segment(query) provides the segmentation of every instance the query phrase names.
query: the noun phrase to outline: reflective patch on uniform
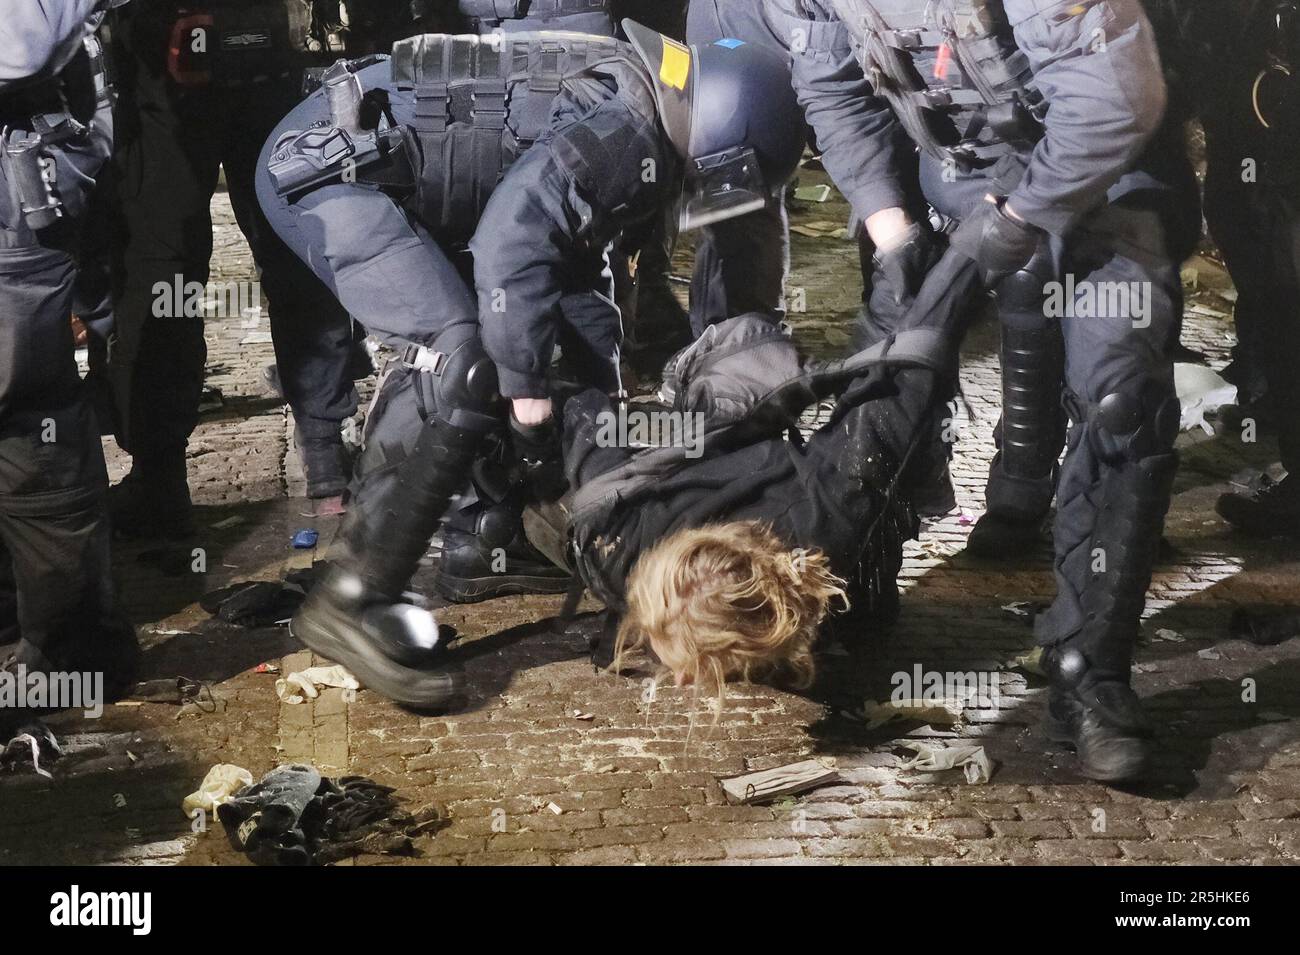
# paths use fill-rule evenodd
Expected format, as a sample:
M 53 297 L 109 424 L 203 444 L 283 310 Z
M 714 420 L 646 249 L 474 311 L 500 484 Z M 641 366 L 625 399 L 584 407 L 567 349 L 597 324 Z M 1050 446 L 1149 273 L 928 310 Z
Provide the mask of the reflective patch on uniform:
M 1092 7 L 1096 6 L 1099 0 L 1083 0 L 1083 2 L 1077 2 L 1070 5 L 1064 10 L 1053 18 L 1055 22 L 1059 23 L 1083 15 L 1089 11 Z
M 691 60 L 689 48 L 664 36 L 661 63 L 659 77 L 661 82 L 674 89 L 685 90 L 690 73 Z
M 745 45 L 745 41 L 733 38 L 726 38 L 715 41 L 714 45 L 729 49 L 735 49 L 741 46 Z

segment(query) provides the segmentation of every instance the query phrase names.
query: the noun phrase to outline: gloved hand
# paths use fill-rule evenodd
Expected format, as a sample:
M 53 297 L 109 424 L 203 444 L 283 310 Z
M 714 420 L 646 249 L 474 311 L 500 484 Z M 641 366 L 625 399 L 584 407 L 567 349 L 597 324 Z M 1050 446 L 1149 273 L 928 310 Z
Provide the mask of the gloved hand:
M 1035 253 L 1044 235 L 1037 227 L 1013 217 L 1005 211 L 1006 199 L 989 196 L 966 219 L 952 236 L 951 246 L 979 264 L 983 280 L 988 287 L 993 288 L 1003 279 L 1024 267 Z
M 912 224 L 903 242 L 884 252 L 877 251 L 873 257 L 872 287 L 867 309 L 863 317 L 857 345 L 861 348 L 869 347 L 896 330 L 910 308 L 929 271 L 942 256 L 942 243 L 926 224 Z
M 567 490 L 559 428 L 554 416 L 539 424 L 527 425 L 520 423 L 512 411 L 510 418 L 510 439 L 513 458 L 518 475 L 527 481 L 534 495 L 541 501 L 557 500 Z

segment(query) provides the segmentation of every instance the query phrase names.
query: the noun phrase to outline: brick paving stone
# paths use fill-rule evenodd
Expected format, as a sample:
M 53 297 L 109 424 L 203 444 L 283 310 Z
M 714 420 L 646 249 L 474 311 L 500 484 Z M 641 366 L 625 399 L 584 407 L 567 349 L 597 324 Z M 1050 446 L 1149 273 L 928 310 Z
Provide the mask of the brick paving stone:
M 0 862 L 242 863 L 214 826 L 195 833 L 179 805 L 214 762 L 234 762 L 258 776 L 282 761 L 311 761 L 332 772 L 366 774 L 395 787 L 411 807 L 436 806 L 448 817 L 444 829 L 418 838 L 416 859 L 359 858 L 356 864 L 1086 864 L 1300 862 L 1300 639 L 1266 648 L 1227 638 L 1227 618 L 1240 604 L 1295 602 L 1300 568 L 1292 543 L 1237 539 L 1212 512 L 1233 473 L 1266 466 L 1276 451 L 1270 438 L 1247 446 L 1234 434 L 1182 436 L 1183 463 L 1166 532 L 1174 549 L 1154 580 L 1135 681 L 1160 726 L 1157 777 L 1142 787 L 1112 790 L 1079 777 L 1070 755 L 1041 734 L 1043 681 L 1008 668 L 1034 642 L 1028 621 L 1000 609 L 1013 600 L 1047 602 L 1052 594 L 1049 547 L 992 565 L 960 553 L 971 522 L 979 515 L 999 403 L 995 326 L 973 328 L 963 353 L 966 406 L 958 409 L 952 470 L 961 512 L 930 523 L 906 550 L 901 616 L 894 626 L 864 635 L 860 653 L 823 655 L 819 683 L 804 697 L 763 686 L 732 687 L 719 718 L 687 691 L 662 686 L 646 704 L 646 667 L 621 675 L 592 673 L 583 635 L 552 630 L 562 598 L 522 596 L 440 611 L 460 635 L 470 699 L 463 711 L 439 716 L 408 713 L 367 692 L 327 691 L 308 705 L 281 704 L 259 662 L 295 670 L 316 661 L 279 627 L 240 631 L 211 619 L 196 606 L 202 593 L 242 579 L 272 579 L 325 554 L 339 519 L 312 516 L 304 500 L 290 414 L 261 388 L 261 367 L 273 360 L 270 345 L 242 344 L 249 331 L 237 318 L 207 322 L 208 382 L 222 391 L 222 408 L 205 414 L 191 443 L 189 465 L 207 567 L 190 573 L 190 551 L 173 554 L 169 574 L 145 545 L 120 545 L 115 556 L 127 608 L 141 628 L 147 676 L 200 678 L 212 687 L 212 707 L 111 706 L 98 721 L 63 713 L 49 721 L 69 750 L 50 781 L 13 772 L 0 777 Z M 793 285 L 806 289 L 807 311 L 791 314 L 796 341 L 816 355 L 842 349 L 859 290 L 855 244 L 795 235 Z M 892 675 L 923 669 L 997 674 L 998 707 L 968 711 L 955 729 L 898 723 L 870 732 L 851 714 L 866 701 L 889 698 Z M 727 805 L 718 778 L 818 757 L 839 766 L 844 782 L 764 806 Z M 920 775 L 899 768 L 902 742 L 976 740 L 999 765 L 991 783 L 972 787 L 957 773 Z M 223 195 L 216 197 L 214 282 L 252 278 L 252 264 Z M 1218 319 L 1192 313 L 1183 339 L 1221 369 L 1227 360 L 1231 329 Z M 1201 259 L 1196 299 L 1218 304 L 1227 279 L 1212 261 Z M 301 526 L 321 531 L 315 552 L 294 554 L 286 543 Z M 837 198 L 794 217 L 843 215 L 848 208 Z M 110 474 L 120 479 L 128 459 L 106 440 Z M 1181 644 L 1151 638 L 1161 627 L 1184 635 Z M 689 272 L 689 247 L 684 242 L 674 268 Z M 427 566 L 414 584 L 427 590 Z

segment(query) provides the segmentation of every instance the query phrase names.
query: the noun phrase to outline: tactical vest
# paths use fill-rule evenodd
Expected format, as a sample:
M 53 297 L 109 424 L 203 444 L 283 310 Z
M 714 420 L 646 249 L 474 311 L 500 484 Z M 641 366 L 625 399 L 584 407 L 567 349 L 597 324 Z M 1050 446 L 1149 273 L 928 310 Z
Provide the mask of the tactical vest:
M 612 30 L 613 22 L 609 12 L 611 0 L 456 0 L 456 4 L 462 15 L 473 20 L 480 33 L 487 33 L 509 25 L 507 21 L 541 20 L 562 21 L 566 18 L 583 17 L 584 22 L 580 24 L 575 21 L 573 29 L 590 30 L 594 15 L 604 15 Z M 562 29 L 571 28 L 561 22 L 558 26 Z M 520 25 L 520 29 L 534 29 L 528 25 Z
M 392 79 L 397 88 L 415 91 L 416 109 L 410 128 L 419 141 L 422 163 L 419 179 L 418 215 L 446 238 L 469 238 L 490 196 L 508 169 L 549 128 L 555 100 L 565 82 L 599 63 L 620 60 L 638 64 L 624 44 L 601 37 L 559 33 L 483 36 L 419 35 L 395 44 L 391 61 Z
M 1017 47 L 1001 0 L 833 0 L 835 8 L 857 41 L 861 66 L 876 92 L 889 102 L 901 123 L 918 147 L 940 161 L 953 163 L 963 170 L 986 168 L 1008 154 L 1028 149 L 1041 137 L 1045 104 L 1033 85 L 1029 59 Z

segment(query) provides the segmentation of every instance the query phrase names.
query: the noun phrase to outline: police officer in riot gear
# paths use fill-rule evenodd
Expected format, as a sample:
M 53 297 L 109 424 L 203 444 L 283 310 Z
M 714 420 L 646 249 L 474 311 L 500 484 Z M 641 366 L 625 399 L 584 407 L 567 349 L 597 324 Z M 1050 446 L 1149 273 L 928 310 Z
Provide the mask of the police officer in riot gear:
M 987 488 L 989 510 L 972 542 L 993 551 L 1034 537 L 1056 491 L 1055 602 L 1035 623 L 1051 680 L 1049 728 L 1077 748 L 1082 771 L 1098 780 L 1120 780 L 1140 775 L 1148 762 L 1151 728 L 1130 685 L 1130 663 L 1176 467 L 1172 446 L 1179 418 L 1169 348 L 1176 339 L 1181 307 L 1177 257 L 1189 245 L 1176 214 L 1181 202 L 1162 172 L 1154 174 L 1143 152 L 1161 126 L 1167 96 L 1152 30 L 1137 0 L 833 0 L 859 45 L 864 72 L 921 152 L 921 181 L 926 197 L 939 212 L 961 223 L 951 242 L 977 262 L 997 297 L 1003 332 L 1004 404 L 999 453 Z M 1129 308 L 1092 308 L 1086 297 L 1106 288 L 1123 288 L 1131 297 Z M 1054 472 L 1062 434 L 1062 355 L 1065 401 L 1072 426 L 1059 480 Z
M 138 654 L 134 632 L 119 613 L 110 573 L 109 532 L 104 506 L 107 478 L 95 417 L 76 366 L 70 316 L 86 211 L 96 178 L 109 157 L 113 131 L 110 102 L 96 30 L 110 4 L 104 0 L 14 0 L 0 19 L 0 126 L 4 131 L 0 167 L 0 418 L 0 645 L 0 668 L 26 667 L 30 671 L 91 670 L 104 672 L 112 693 L 130 682 Z
M 1234 361 L 1225 375 L 1238 385 L 1243 416 L 1259 430 L 1276 432 L 1285 476 L 1280 482 L 1265 477 L 1261 487 L 1249 493 L 1225 493 L 1217 504 L 1218 513 L 1240 530 L 1261 536 L 1300 535 L 1300 357 L 1300 153 L 1300 4 L 1293 0 L 1252 0 L 1238 3 L 1233 29 L 1224 30 L 1222 5 L 1185 1 L 1183 23 L 1193 69 L 1199 80 L 1199 101 L 1206 140 L 1205 212 L 1211 235 L 1222 252 L 1239 296 L 1233 309 L 1238 341 Z
M 364 324 L 402 348 L 378 395 L 342 536 L 346 550 L 295 618 L 292 629 L 309 647 L 346 665 L 368 686 L 405 705 L 445 705 L 457 690 L 456 674 L 445 667 L 436 620 L 405 590 L 452 498 L 467 485 L 492 436 L 505 431 L 509 470 L 544 498 L 562 490 L 558 437 L 551 404 L 553 348 L 560 342 L 568 369 L 585 385 L 618 394 L 620 331 L 606 255 L 608 245 L 627 225 L 655 214 L 673 199 L 685 172 L 688 200 L 700 215 L 725 216 L 773 194 L 794 171 L 803 147 L 803 125 L 784 61 L 748 44 L 733 42 L 691 48 L 627 22 L 631 43 L 571 34 L 523 34 L 501 38 L 419 36 L 395 45 L 392 58 L 354 74 L 341 64 L 330 71 L 324 89 L 289 115 L 268 143 L 259 180 L 259 198 L 278 231 Z
M 178 295 L 159 295 L 159 290 L 207 284 L 213 237 L 209 206 L 222 172 L 239 227 L 251 247 L 267 304 L 276 357 L 275 381 L 294 412 L 296 439 L 311 499 L 329 499 L 346 488 L 347 462 L 339 429 L 358 406 L 353 380 L 373 372 L 349 317 L 321 284 L 267 227 L 253 194 L 253 172 L 260 146 L 272 127 L 301 97 L 305 70 L 329 62 L 358 37 L 342 31 L 338 16 L 309 0 L 139 0 L 120 10 L 113 31 L 114 59 L 121 71 L 117 145 L 114 160 L 121 215 L 116 334 L 109 365 L 116 401 L 118 443 L 132 455 L 132 471 L 111 493 L 115 532 L 130 536 L 184 536 L 193 530 L 185 447 L 197 422 L 206 356 L 202 316 L 192 309 L 173 315 Z

